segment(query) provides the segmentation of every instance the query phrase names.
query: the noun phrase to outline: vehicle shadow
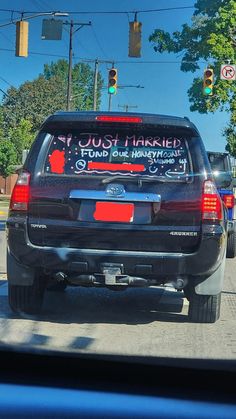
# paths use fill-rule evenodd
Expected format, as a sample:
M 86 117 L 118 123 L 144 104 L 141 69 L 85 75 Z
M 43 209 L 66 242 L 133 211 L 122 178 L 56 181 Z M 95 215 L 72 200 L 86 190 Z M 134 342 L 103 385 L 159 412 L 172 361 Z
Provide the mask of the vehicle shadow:
M 118 292 L 113 291 L 106 289 L 74 287 L 68 287 L 65 292 L 58 292 L 46 291 L 43 306 L 40 314 L 36 315 L 27 315 L 23 313 L 19 315 L 12 312 L 8 304 L 8 300 L 7 295 L 0 296 L 0 318 L 10 318 L 8 319 L 21 318 L 43 322 L 67 324 L 76 323 L 80 324 L 89 323 L 125 324 L 130 325 L 147 324 L 155 321 L 180 323 L 189 321 L 187 315 L 182 313 L 183 309 L 184 297 L 183 293 L 156 287 L 148 288 L 136 288 Z
M 117 292 L 105 289 L 85 288 L 80 287 L 76 288 L 69 287 L 64 293 L 52 292 L 46 292 L 43 306 L 41 314 L 33 317 L 36 321 L 60 323 L 68 324 L 75 323 L 81 324 L 88 323 L 122 324 L 134 325 L 151 323 L 155 321 L 170 322 L 188 322 L 188 316 L 182 313 L 184 300 L 183 294 L 175 291 L 165 291 L 161 288 L 129 289 L 122 292 Z

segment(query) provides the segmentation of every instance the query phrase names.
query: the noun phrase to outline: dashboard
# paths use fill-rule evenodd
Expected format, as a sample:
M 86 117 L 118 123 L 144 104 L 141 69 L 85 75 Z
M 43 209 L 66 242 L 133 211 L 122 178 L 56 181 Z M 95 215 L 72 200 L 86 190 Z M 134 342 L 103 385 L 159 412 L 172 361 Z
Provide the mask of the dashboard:
M 5 418 L 77 418 L 169 418 L 223 418 L 236 419 L 236 401 L 234 392 L 236 371 L 236 363 L 231 361 L 195 360 L 159 358 L 142 358 L 101 355 L 90 355 L 70 353 L 35 351 L 18 351 L 13 347 L 3 347 L 0 351 L 0 417 Z

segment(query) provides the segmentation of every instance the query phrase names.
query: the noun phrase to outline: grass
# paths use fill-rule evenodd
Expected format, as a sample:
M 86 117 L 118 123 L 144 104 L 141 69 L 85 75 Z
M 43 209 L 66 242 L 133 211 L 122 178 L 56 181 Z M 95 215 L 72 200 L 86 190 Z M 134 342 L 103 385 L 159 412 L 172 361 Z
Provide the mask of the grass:
M 0 194 L 0 206 L 4 206 L 7 205 L 5 206 L 9 205 L 10 200 L 10 196 L 3 195 L 1 196 Z
M 9 205 L 10 200 L 9 202 L 9 200 L 5 201 L 2 201 L 0 198 L 0 207 L 8 207 Z

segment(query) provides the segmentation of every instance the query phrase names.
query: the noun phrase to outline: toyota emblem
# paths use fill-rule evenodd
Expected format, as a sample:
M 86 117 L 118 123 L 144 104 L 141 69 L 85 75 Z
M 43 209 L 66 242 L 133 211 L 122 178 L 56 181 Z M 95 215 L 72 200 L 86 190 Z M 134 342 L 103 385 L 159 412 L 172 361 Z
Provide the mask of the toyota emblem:
M 119 184 L 109 184 L 106 189 L 106 193 L 108 196 L 119 197 L 124 196 L 125 192 L 125 189 L 123 185 Z

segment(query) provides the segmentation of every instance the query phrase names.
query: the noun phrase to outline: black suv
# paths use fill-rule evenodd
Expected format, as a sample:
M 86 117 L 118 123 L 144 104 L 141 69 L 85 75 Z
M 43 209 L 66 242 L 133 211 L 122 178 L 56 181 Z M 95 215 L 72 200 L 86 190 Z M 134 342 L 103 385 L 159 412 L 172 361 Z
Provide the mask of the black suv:
M 225 215 L 226 211 L 213 181 L 207 155 L 198 131 L 188 119 L 163 115 L 96 112 L 60 112 L 51 116 L 44 122 L 32 147 L 13 191 L 7 223 L 8 233 L 8 264 L 9 303 L 12 309 L 17 312 L 36 313 L 41 307 L 45 290 L 55 280 L 61 290 L 68 285 L 107 287 L 114 290 L 123 290 L 130 286 L 145 286 L 172 283 L 175 288 L 184 291 L 189 303 L 189 320 L 197 322 L 215 322 L 219 317 L 227 238 Z

